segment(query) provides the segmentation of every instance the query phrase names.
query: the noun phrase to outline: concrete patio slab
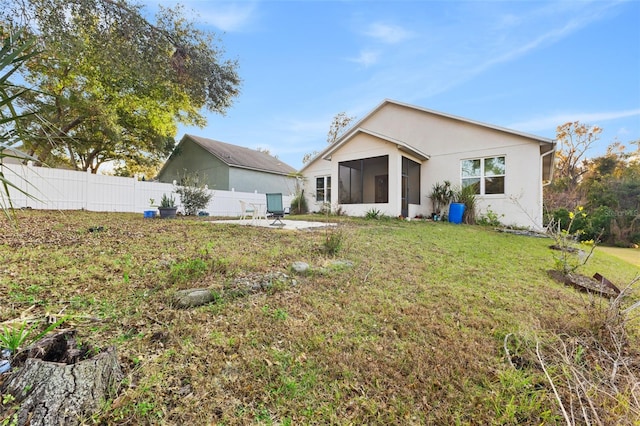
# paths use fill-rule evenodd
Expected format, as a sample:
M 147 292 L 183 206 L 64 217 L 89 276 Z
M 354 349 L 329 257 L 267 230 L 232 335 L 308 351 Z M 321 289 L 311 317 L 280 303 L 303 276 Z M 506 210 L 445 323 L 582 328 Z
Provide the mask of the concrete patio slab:
M 332 227 L 337 225 L 336 223 L 289 220 L 283 219 L 282 221 L 285 225 L 270 225 L 274 221 L 270 219 L 265 220 L 263 219 L 250 220 L 252 219 L 246 219 L 244 220 L 216 220 L 211 223 L 221 223 L 234 224 L 246 226 L 253 226 L 270 228 L 274 229 L 295 230 L 300 230 L 316 228 Z

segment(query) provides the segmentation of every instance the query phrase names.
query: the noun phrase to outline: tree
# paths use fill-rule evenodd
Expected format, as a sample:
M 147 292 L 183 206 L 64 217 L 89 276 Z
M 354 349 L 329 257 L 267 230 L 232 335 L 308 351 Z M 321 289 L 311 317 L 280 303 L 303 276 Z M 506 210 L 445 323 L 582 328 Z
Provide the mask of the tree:
M 604 228 L 603 239 L 609 243 L 625 245 L 640 242 L 640 162 L 630 154 L 624 151 L 624 147 L 619 143 L 614 143 L 608 147 L 606 154 L 589 161 L 589 170 L 584 176 L 581 186 L 586 197 L 586 204 L 597 224 L 593 226 L 592 234 L 597 234 Z
M 586 124 L 577 121 L 565 123 L 557 128 L 557 140 L 560 145 L 560 149 L 556 153 L 557 162 L 556 166 L 557 176 L 566 180 L 566 183 L 569 188 L 575 188 L 579 182 L 580 177 L 587 171 L 584 165 L 585 155 L 588 149 L 599 139 L 602 129 L 597 126 L 590 126 Z
M 332 144 L 336 142 L 340 137 L 349 125 L 355 118 L 355 116 L 347 116 L 345 112 L 340 112 L 333 118 L 327 137 L 327 143 Z M 318 154 L 318 150 L 304 155 L 302 160 L 303 164 L 307 164 L 310 160 Z
M 589 148 L 599 139 L 602 129 L 597 126 L 590 126 L 577 121 L 566 123 L 557 127 L 556 139 L 559 146 L 556 153 L 553 183 L 545 188 L 544 199 L 545 207 L 549 210 L 555 210 L 562 207 L 573 209 L 579 205 L 584 195 L 578 192 L 578 188 L 582 175 L 588 171 L 588 162 L 585 156 Z
M 43 55 L 28 66 L 25 79 L 39 89 L 26 102 L 39 112 L 39 118 L 27 122 L 31 136 L 24 141 L 24 147 L 43 162 L 66 162 L 76 169 L 96 171 L 106 161 L 119 160 L 129 165 L 146 165 L 159 162 L 174 148 L 178 123 L 201 126 L 206 123 L 201 109 L 224 114 L 239 91 L 240 80 L 237 74 L 237 62 L 221 59 L 224 51 L 218 47 L 214 35 L 198 29 L 184 17 L 181 8 L 160 8 L 154 22 L 146 19 L 142 6 L 130 4 L 125 0 L 0 0 L 2 7 L 0 18 L 5 22 L 19 22 L 38 38 Z
M 327 137 L 327 143 L 332 144 L 336 142 L 348 127 L 351 122 L 355 119 L 355 116 L 347 116 L 345 112 L 340 112 L 334 117 L 329 130 Z

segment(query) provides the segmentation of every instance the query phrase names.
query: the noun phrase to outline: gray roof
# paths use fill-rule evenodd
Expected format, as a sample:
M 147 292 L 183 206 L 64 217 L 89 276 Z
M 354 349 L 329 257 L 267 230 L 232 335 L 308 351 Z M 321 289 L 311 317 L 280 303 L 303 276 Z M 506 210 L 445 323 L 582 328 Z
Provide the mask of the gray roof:
M 210 139 L 187 134 L 182 138 L 181 144 L 187 138 L 196 143 L 229 166 L 286 175 L 296 173 L 295 169 L 282 161 L 266 153 L 255 150 Z

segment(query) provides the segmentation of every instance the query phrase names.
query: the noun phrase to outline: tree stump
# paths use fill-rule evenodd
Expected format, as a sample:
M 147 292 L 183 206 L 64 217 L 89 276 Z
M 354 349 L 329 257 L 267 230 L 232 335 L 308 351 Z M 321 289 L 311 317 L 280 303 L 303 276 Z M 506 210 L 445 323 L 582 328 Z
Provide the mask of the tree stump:
M 16 367 L 7 380 L 2 384 L 2 394 L 10 394 L 14 396 L 13 405 L 20 404 L 16 412 L 8 414 L 11 418 L 17 414 L 17 425 L 77 425 L 100 409 L 102 403 L 114 395 L 115 389 L 123 376 L 114 347 L 90 357 L 93 352 L 88 348 L 78 348 L 74 339 L 75 331 L 67 330 L 45 338 L 35 343 L 14 358 L 13 363 Z M 23 365 L 19 366 L 26 354 Z

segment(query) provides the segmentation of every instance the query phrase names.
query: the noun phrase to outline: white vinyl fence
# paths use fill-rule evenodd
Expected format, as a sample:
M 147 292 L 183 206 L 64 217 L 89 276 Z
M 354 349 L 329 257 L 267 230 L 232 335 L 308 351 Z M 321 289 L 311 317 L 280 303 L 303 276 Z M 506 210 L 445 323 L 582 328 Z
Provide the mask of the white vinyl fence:
M 175 188 L 173 184 L 138 180 L 134 178 L 99 175 L 86 172 L 57 169 L 28 165 L 6 164 L 0 167 L 6 179 L 33 197 L 26 195 L 12 188 L 9 192 L 14 208 L 28 208 L 48 210 L 80 210 L 112 212 L 141 212 L 152 209 L 150 200 L 153 199 L 156 207 L 164 194 L 171 195 Z M 209 190 L 214 195 L 205 210 L 212 216 L 223 216 L 232 217 L 241 215 L 240 200 L 252 203 L 266 203 L 266 195 L 255 192 L 251 193 L 231 191 Z M 283 194 L 283 205 L 289 207 L 292 196 L 288 194 Z M 179 195 L 174 194 L 179 208 L 180 206 Z

